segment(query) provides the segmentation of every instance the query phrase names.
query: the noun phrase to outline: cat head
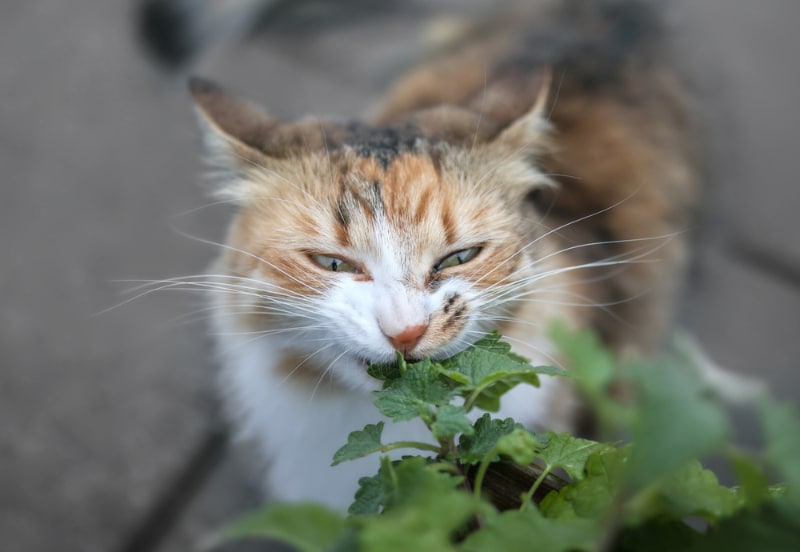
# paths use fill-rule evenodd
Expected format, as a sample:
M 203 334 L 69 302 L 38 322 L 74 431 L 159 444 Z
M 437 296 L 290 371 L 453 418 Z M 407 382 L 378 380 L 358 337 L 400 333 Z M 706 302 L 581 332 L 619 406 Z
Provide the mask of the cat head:
M 238 205 L 221 264 L 220 288 L 228 316 L 234 318 L 236 330 L 271 339 L 277 336 L 281 347 L 331 369 L 333 376 L 358 385 L 366 364 L 393 361 L 397 350 L 410 359 L 451 357 L 512 316 L 521 288 L 546 268 L 546 242 L 536 240 L 545 232 L 530 196 L 553 183 L 536 167 L 536 158 L 547 149 L 547 124 L 543 115 L 547 86 L 543 79 L 542 91 L 529 111 L 507 125 L 467 109 L 449 105 L 417 112 L 390 126 L 317 121 L 283 122 L 203 81 L 192 81 L 190 88 L 204 129 L 210 162 L 220 171 L 220 194 Z

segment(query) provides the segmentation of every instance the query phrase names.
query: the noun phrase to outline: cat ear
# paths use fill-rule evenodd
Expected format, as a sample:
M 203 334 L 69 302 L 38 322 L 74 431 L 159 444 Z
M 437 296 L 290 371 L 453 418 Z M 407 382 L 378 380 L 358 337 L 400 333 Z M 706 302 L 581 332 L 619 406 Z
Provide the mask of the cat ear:
M 268 116 L 264 111 L 254 105 L 230 95 L 217 85 L 203 79 L 193 78 L 189 80 L 189 91 L 194 101 L 207 150 L 211 162 L 223 168 L 232 168 L 239 164 L 252 161 L 255 156 L 260 160 L 270 153 L 270 148 L 275 142 L 275 135 L 281 123 Z
M 548 135 L 551 127 L 548 121 L 552 72 L 549 67 L 545 67 L 532 76 L 523 88 L 535 99 L 524 114 L 510 121 L 491 143 L 489 147 L 500 148 L 504 153 L 515 152 L 523 155 L 530 160 L 529 170 L 518 179 L 510 179 L 507 184 L 509 188 L 543 213 L 548 212 L 555 200 L 558 185 L 536 168 L 536 158 L 548 152 L 552 147 Z M 519 114 L 526 107 L 516 106 Z
M 531 84 L 527 86 L 528 90 L 533 90 L 535 94 L 535 101 L 525 114 L 514 120 L 496 137 L 495 143 L 517 150 L 526 150 L 533 154 L 537 153 L 546 147 L 546 135 L 550 127 L 547 118 L 547 110 L 552 82 L 552 71 L 549 67 L 545 67 L 536 73 L 532 79 Z

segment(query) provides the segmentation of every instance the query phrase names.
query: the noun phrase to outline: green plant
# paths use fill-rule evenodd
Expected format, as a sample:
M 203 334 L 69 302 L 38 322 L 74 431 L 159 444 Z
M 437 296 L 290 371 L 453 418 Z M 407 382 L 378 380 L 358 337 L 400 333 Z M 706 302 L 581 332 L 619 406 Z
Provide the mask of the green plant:
M 617 364 L 593 335 L 556 328 L 552 332 L 570 372 L 550 367 L 531 367 L 494 333 L 459 355 L 442 362 L 424 360 L 409 365 L 399 356 L 396 364 L 369 368 L 372 375 L 385 383 L 376 394 L 375 406 L 387 418 L 396 421 L 420 418 L 431 431 L 431 442 L 383 443 L 383 421 L 351 433 L 346 444 L 334 455 L 333 464 L 396 449 L 417 449 L 423 453 L 392 461 L 383 455 L 378 473 L 361 479 L 347 517 L 315 504 L 276 504 L 239 521 L 223 532 L 222 539 L 264 537 L 279 538 L 306 552 L 329 550 L 390 551 L 615 551 L 800 551 L 800 420 L 793 406 L 779 404 L 763 394 L 752 401 L 763 429 L 765 450 L 754 455 L 731 445 L 729 421 L 713 390 L 699 376 L 690 358 L 680 352 L 648 362 L 634 361 Z M 475 408 L 496 411 L 501 395 L 518 384 L 537 385 L 539 375 L 571 377 L 594 414 L 604 442 L 583 439 L 564 433 L 531 433 L 511 419 L 497 419 L 486 413 L 473 422 L 469 414 Z M 696 459 L 711 454 L 727 459 L 739 483 L 727 488 Z M 618 388 L 628 389 L 627 401 L 611 395 Z M 769 484 L 776 475 L 784 484 Z

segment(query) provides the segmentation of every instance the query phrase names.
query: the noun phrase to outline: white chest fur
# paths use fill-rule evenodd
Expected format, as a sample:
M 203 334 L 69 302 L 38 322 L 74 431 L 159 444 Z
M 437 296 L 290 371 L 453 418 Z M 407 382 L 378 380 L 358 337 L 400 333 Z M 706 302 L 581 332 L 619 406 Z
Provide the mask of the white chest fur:
M 311 380 L 289 378 L 274 365 L 280 357 L 277 344 L 270 338 L 256 340 L 227 336 L 222 343 L 224 363 L 222 381 L 227 406 L 238 426 L 239 436 L 255 443 L 267 462 L 264 484 L 266 493 L 279 500 L 315 500 L 343 509 L 351 503 L 360 477 L 371 475 L 377 471 L 379 459 L 375 456 L 330 467 L 334 452 L 345 443 L 350 432 L 381 420 L 380 415 L 372 403 L 372 393 L 332 388 L 324 382 L 318 386 Z M 425 440 L 428 432 L 421 423 L 389 424 L 384 432 L 387 442 L 403 439 Z

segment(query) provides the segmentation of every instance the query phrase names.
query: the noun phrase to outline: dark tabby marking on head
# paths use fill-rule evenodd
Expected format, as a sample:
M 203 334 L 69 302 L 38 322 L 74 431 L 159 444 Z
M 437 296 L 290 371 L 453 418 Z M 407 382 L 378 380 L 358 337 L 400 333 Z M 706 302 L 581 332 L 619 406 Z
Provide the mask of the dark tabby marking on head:
M 338 223 L 346 230 L 350 223 L 352 216 L 347 199 L 348 195 L 343 192 L 336 204 L 336 208 L 334 214 Z
M 376 180 L 369 181 L 357 181 L 343 185 L 334 213 L 338 222 L 346 229 L 352 220 L 364 216 L 373 217 L 385 213 L 385 208 L 382 194 L 380 181 Z
M 381 182 L 378 180 L 373 180 L 364 190 L 364 198 L 371 211 L 376 214 L 384 212 L 385 209 L 382 195 Z
M 345 132 L 341 139 L 342 145 L 351 146 L 359 156 L 374 158 L 385 170 L 398 155 L 416 150 L 421 139 L 421 131 L 415 126 L 410 124 L 393 127 L 376 128 L 357 122 L 351 122 L 344 128 Z

